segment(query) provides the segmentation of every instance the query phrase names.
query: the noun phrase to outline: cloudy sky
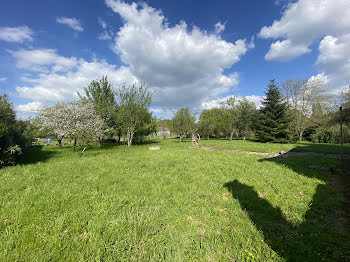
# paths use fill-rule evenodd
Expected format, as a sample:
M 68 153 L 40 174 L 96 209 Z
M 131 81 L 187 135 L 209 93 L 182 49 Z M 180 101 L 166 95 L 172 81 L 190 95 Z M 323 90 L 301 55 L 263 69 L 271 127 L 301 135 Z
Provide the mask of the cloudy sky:
M 90 81 L 106 75 L 116 88 L 124 83 L 147 83 L 154 91 L 152 110 L 159 117 L 168 118 L 179 107 L 188 106 L 197 112 L 217 105 L 228 96 L 246 97 L 257 104 L 263 94 L 269 79 L 274 78 L 279 82 L 292 78 L 319 78 L 326 82 L 330 91 L 335 93 L 350 84 L 350 0 L 301 0 L 297 1 L 279 0 L 194 1 L 179 0 L 175 1 L 149 0 L 141 2 L 110 0 L 63 0 L 57 1 L 35 0 L 28 1 L 16 0 L 1 0 L 0 16 L 0 94 L 8 93 L 20 117 L 25 117 L 45 106 L 61 101 L 69 101 L 77 98 L 77 91 L 81 91 Z

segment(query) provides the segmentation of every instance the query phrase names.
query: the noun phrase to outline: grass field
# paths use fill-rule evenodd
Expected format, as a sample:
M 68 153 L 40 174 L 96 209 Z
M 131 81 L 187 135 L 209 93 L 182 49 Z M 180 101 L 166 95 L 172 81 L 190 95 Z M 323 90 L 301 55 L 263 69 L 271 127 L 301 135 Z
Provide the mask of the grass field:
M 200 144 L 203 145 L 212 146 L 237 150 L 258 152 L 277 153 L 281 151 L 309 152 L 340 154 L 340 144 L 335 144 L 317 143 L 305 142 L 305 141 L 294 144 L 285 144 L 265 143 L 261 143 L 252 141 L 236 140 L 229 141 L 226 139 L 219 139 L 221 140 L 213 139 L 201 139 Z M 350 144 L 343 144 L 343 153 L 349 155 L 350 155 Z
M 72 152 L 70 146 L 62 149 L 51 146 L 31 148 L 19 166 L 0 168 L 0 261 L 350 261 L 350 242 L 342 231 L 340 222 L 342 201 L 337 197 L 338 192 L 331 182 L 331 174 L 308 168 L 312 165 L 337 168 L 338 160 L 321 157 L 299 157 L 283 159 L 265 159 L 260 156 L 229 152 L 188 149 L 189 141 L 179 143 L 173 139 L 130 147 L 107 145 L 100 147 L 90 146 L 81 159 L 78 152 Z M 235 146 L 242 150 L 273 152 L 284 145 L 266 145 L 245 141 L 235 141 Z M 210 140 L 206 142 L 219 147 L 228 142 Z M 149 151 L 148 146 L 159 145 L 161 150 Z

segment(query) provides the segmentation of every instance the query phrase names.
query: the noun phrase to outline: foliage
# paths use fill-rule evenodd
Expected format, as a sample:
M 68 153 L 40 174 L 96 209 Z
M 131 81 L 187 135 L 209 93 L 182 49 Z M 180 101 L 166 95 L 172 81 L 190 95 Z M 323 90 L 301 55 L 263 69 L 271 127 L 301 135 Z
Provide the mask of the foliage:
M 150 105 L 152 98 L 152 94 L 148 90 L 149 87 L 144 84 L 133 84 L 129 86 L 124 85 L 119 88 L 116 92 L 118 99 L 118 103 L 119 103 L 117 116 L 122 131 L 127 137 L 129 148 L 132 144 L 133 140 L 135 134 L 141 136 L 148 135 L 149 133 L 154 131 L 152 120 L 152 115 L 149 111 L 148 108 Z
M 292 130 L 300 142 L 303 138 L 305 130 L 313 126 L 318 125 L 318 122 L 326 115 L 322 114 L 316 117 L 314 111 L 315 107 L 323 111 L 327 111 L 329 108 L 332 101 L 333 97 L 327 93 L 326 85 L 320 79 L 306 79 L 302 80 L 296 79 L 288 79 L 281 84 L 281 89 L 283 93 L 284 99 L 287 103 L 292 123 Z
M 94 109 L 94 105 L 89 101 L 79 100 L 67 104 L 63 103 L 59 103 L 52 107 L 43 108 L 41 116 L 45 127 L 53 131 L 53 132 L 57 137 L 60 148 L 62 145 L 62 139 L 65 137 L 69 137 L 74 140 L 73 149 L 74 151 L 78 138 L 86 142 L 95 138 L 99 140 L 103 136 L 106 131 L 106 127 L 105 123 L 101 117 L 97 115 Z
M 220 135 L 224 135 L 228 132 L 230 128 L 229 124 L 227 120 L 228 112 L 225 110 L 221 108 L 213 108 L 211 109 L 203 110 L 201 114 L 200 113 L 198 129 L 202 137 L 206 137 L 209 139 L 210 136 L 214 136 L 219 137 Z
M 117 103 L 115 99 L 115 94 L 111 83 L 108 81 L 107 76 L 103 76 L 100 80 L 94 80 L 90 83 L 88 87 L 85 88 L 86 99 L 93 103 L 96 114 L 100 116 L 105 122 L 108 125 L 110 134 L 117 133 L 118 126 L 117 115 L 118 107 Z
M 257 121 L 257 127 L 256 125 L 258 139 L 262 142 L 266 142 L 285 143 L 291 140 L 290 129 L 290 119 L 287 113 L 287 105 L 283 101 L 280 91 L 274 79 L 272 79 L 269 84 L 264 101 L 262 102 L 263 106 L 260 110 L 259 121 Z
M 237 125 L 238 115 L 237 104 L 237 100 L 235 97 L 231 97 L 224 101 L 223 106 L 227 114 L 226 115 L 227 122 L 230 127 L 230 136 L 229 140 L 232 141 L 234 133 L 236 133 L 236 137 L 237 136 L 239 135 Z
M 195 122 L 196 118 L 194 114 L 191 114 L 189 107 L 179 108 L 178 110 L 175 114 L 172 120 L 172 131 L 177 134 L 179 135 L 180 141 L 181 143 L 183 137 L 190 134 L 194 133 L 196 129 L 196 124 Z
M 319 143 L 333 143 L 340 144 L 340 124 L 335 124 L 326 127 L 322 126 L 315 129 L 314 133 L 311 136 L 311 138 L 312 142 Z M 346 125 L 344 123 L 343 128 L 343 142 L 346 143 L 350 143 L 350 128 Z
M 28 146 L 32 141 L 31 137 L 30 137 L 28 132 L 29 126 L 29 122 L 27 121 L 16 120 L 16 115 L 12 104 L 8 100 L 7 94 L 0 97 L 0 165 L 7 164 L 14 164 L 18 156 L 22 153 L 22 149 Z
M 237 110 L 237 116 L 236 123 L 239 134 L 245 139 L 254 130 L 256 121 L 258 116 L 258 111 L 257 111 L 255 103 L 249 101 L 245 98 L 242 99 L 238 101 Z

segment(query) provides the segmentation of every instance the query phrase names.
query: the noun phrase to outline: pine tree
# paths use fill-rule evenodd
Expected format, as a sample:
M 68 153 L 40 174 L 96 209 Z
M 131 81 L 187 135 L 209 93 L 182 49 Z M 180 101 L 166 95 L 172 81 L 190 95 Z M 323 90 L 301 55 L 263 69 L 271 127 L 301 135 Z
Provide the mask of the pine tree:
M 288 110 L 287 105 L 283 102 L 281 93 L 274 79 L 271 79 L 266 94 L 266 99 L 262 102 L 263 106 L 260 110 L 260 118 L 257 124 L 257 136 L 260 142 L 264 142 L 285 143 L 290 141 L 290 119 L 287 110 Z

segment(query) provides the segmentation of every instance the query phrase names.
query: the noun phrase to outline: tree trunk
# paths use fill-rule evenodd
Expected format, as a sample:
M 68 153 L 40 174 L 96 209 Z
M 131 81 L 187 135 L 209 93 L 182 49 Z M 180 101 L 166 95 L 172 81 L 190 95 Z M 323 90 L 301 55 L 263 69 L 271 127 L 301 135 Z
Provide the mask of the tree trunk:
M 231 130 L 229 141 L 232 141 L 234 132 L 234 129 L 232 129 L 232 132 Z
M 72 150 L 75 151 L 77 142 L 77 138 L 74 138 L 73 146 Z
M 128 131 L 127 135 L 128 141 L 128 146 L 129 148 L 132 144 L 132 141 L 134 132 Z
M 58 139 L 58 145 L 61 149 L 62 147 L 62 139 Z
M 99 137 L 98 140 L 98 146 L 101 147 L 102 142 L 100 141 L 102 141 Z
M 207 135 L 207 140 L 209 140 L 209 135 Z
M 179 137 L 179 142 L 182 142 L 182 136 Z
M 244 142 L 246 140 L 246 136 L 244 136 L 243 138 Z
M 304 131 L 301 131 L 299 134 L 299 141 L 302 141 L 302 139 Z

